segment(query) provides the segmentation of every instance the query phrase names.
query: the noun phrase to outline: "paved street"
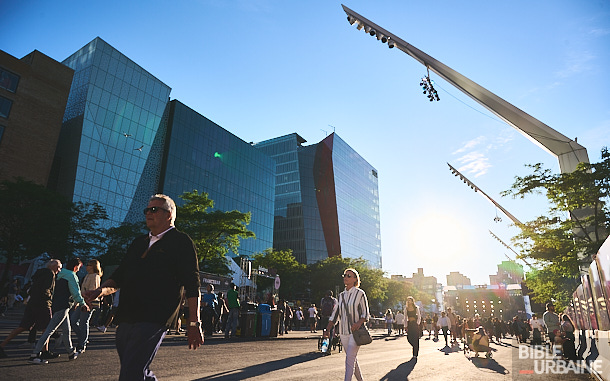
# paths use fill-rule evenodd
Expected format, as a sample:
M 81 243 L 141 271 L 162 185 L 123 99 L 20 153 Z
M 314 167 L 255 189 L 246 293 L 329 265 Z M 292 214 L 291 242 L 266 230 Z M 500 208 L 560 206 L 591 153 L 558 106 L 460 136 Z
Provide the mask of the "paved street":
M 188 351 L 184 336 L 167 336 L 151 368 L 161 380 L 203 380 L 218 381 L 241 380 L 343 380 L 344 353 L 335 353 L 329 356 L 323 356 L 317 352 L 317 334 L 302 331 L 289 333 L 283 337 L 266 339 L 243 339 L 225 340 L 219 335 L 207 340 L 203 347 L 196 351 Z M 458 347 L 444 349 L 444 343 L 421 339 L 420 354 L 417 361 L 411 360 L 411 348 L 405 337 L 385 337 L 382 330 L 375 330 L 373 343 L 361 348 L 358 357 L 365 380 L 467 380 L 471 381 L 508 380 L 593 380 L 591 376 L 584 374 L 574 374 L 573 369 L 568 375 L 548 374 L 535 374 L 542 369 L 540 365 L 554 364 L 553 360 L 544 361 L 536 368 L 532 360 L 518 360 L 517 344 L 511 339 L 505 339 L 503 345 L 492 344 L 494 350 L 493 359 L 468 359 Z M 119 361 L 114 346 L 114 329 L 110 329 L 105 335 L 96 330 L 92 331 L 91 342 L 86 352 L 73 362 L 68 362 L 66 354 L 46 365 L 34 365 L 27 362 L 30 350 L 17 347 L 27 339 L 26 333 L 18 337 L 7 347 L 8 359 L 0 359 L 0 380 L 112 380 L 118 378 Z M 0 336 L 2 340 L 18 322 L 16 312 L 9 312 L 9 316 L 0 319 Z

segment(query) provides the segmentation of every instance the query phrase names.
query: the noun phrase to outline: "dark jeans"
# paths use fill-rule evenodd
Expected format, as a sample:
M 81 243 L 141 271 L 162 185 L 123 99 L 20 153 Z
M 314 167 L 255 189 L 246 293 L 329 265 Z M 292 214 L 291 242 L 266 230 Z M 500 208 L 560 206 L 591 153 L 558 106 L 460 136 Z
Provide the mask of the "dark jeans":
M 446 344 L 447 346 L 448 344 L 448 336 L 449 330 L 448 326 L 443 326 L 442 328 L 443 334 Z
M 413 349 L 413 356 L 418 356 L 419 348 L 419 343 L 420 333 L 419 328 L 416 321 L 408 321 L 407 328 L 407 338 L 408 342 L 412 345 Z
M 120 323 L 116 332 L 116 345 L 121 365 L 119 381 L 146 380 L 158 380 L 149 368 L 159 348 L 167 330 L 166 326 L 156 323 Z

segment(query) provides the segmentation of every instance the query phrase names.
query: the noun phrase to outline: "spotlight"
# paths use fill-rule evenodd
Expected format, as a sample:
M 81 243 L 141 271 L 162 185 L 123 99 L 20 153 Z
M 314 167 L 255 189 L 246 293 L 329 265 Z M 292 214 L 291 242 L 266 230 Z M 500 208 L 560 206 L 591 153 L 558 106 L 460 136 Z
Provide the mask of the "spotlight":
M 374 29 L 371 29 L 369 34 L 372 36 L 375 36 L 376 32 Z
M 361 29 L 365 26 L 364 25 L 361 21 L 358 21 L 357 29 L 359 30 L 363 30 Z
M 370 33 L 371 29 L 371 27 L 369 26 L 365 26 L 364 29 L 365 33 Z
M 381 33 L 377 33 L 376 36 L 378 40 L 382 40 L 380 39 L 385 38 L 385 36 Z M 386 40 L 387 42 L 387 37 Z
M 381 42 L 384 43 L 386 43 L 388 40 L 388 38 L 384 36 L 381 38 Z
M 390 49 L 395 47 L 395 42 L 391 40 L 388 42 L 388 46 Z
M 352 25 L 357 21 L 353 16 L 349 16 L 348 14 L 347 19 L 350 24 L 351 25 Z

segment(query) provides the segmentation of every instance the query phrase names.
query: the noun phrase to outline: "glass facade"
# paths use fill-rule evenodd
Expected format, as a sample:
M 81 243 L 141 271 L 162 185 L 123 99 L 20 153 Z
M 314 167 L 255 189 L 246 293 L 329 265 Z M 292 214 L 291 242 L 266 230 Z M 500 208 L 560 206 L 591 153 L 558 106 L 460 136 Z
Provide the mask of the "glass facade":
M 148 163 L 160 164 L 162 149 L 156 146 L 160 124 L 166 107 L 171 89 L 152 75 L 101 39 L 97 38 L 62 62 L 67 66 L 75 70 L 55 160 L 57 190 L 71 198 L 75 202 L 97 202 L 105 208 L 110 218 L 105 227 L 116 226 L 125 220 Z M 152 176 L 158 176 L 158 172 L 151 171 Z
M 162 191 L 180 203 L 179 195 L 185 192 L 196 190 L 207 193 L 214 202 L 214 209 L 225 211 L 237 210 L 241 212 L 251 212 L 251 221 L 247 228 L 256 234 L 256 239 L 241 240 L 240 254 L 250 256 L 273 246 L 273 221 L 275 178 L 275 162 L 267 155 L 176 100 L 171 100 L 169 110 L 167 146 L 164 169 L 162 173 Z
M 297 134 L 292 134 L 258 143 L 254 145 L 276 159 L 276 197 L 274 231 L 274 249 L 292 249 L 296 259 L 303 263 L 310 264 L 329 257 L 340 255 L 344 257 L 366 259 L 372 267 L 382 268 L 377 171 L 341 139 L 333 133 L 319 143 L 311 146 L 301 146 L 306 141 Z

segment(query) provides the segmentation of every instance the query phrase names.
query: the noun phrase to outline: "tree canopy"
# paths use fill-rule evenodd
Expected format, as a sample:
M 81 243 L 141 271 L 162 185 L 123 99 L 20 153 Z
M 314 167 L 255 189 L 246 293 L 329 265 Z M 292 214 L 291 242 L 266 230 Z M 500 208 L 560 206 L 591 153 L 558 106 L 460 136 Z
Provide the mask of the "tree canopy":
M 246 228 L 251 219 L 251 212 L 243 213 L 236 210 L 226 212 L 218 210 L 208 211 L 214 204 L 206 192 L 200 193 L 196 189 L 192 192 L 185 192 L 179 197 L 186 202 L 177 208 L 176 227 L 188 234 L 194 241 L 201 264 L 201 270 L 222 275 L 227 275 L 231 273 L 226 257 L 229 251 L 239 255 L 240 239 L 254 238 L 255 234 Z
M 601 161 L 597 163 L 580 163 L 574 172 L 554 174 L 540 164 L 528 165 L 534 172 L 524 177 L 516 177 L 511 189 L 503 192 L 504 196 L 510 195 L 514 198 L 523 198 L 531 194 L 545 194 L 549 202 L 548 214 L 527 222 L 520 226 L 521 232 L 512 240 L 521 251 L 520 257 L 532 259 L 538 269 L 527 274 L 527 287 L 533 290 L 534 301 L 543 302 L 553 300 L 559 304 L 559 308 L 568 306 L 571 294 L 579 283 L 580 267 L 587 264 L 603 243 L 610 225 L 610 214 L 607 206 L 610 196 L 610 154 L 605 147 L 601 152 Z

